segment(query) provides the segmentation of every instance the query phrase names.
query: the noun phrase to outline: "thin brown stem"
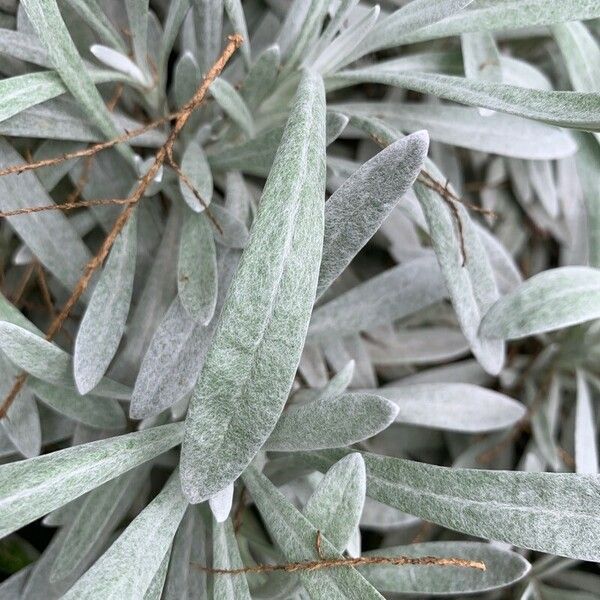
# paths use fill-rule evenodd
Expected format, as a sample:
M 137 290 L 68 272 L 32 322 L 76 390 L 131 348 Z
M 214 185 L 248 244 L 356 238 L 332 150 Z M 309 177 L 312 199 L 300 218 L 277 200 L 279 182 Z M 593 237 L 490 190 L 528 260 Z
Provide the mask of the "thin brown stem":
M 193 563 L 194 567 L 205 572 L 217 575 L 237 575 L 255 573 L 312 571 L 344 567 L 357 567 L 369 565 L 416 566 L 434 566 L 470 568 L 485 572 L 486 568 L 485 562 L 458 558 L 441 558 L 430 556 L 421 557 L 399 556 L 395 557 L 377 556 L 364 556 L 356 558 L 339 558 L 309 561 L 293 562 L 282 564 L 260 564 L 249 567 L 244 567 L 232 569 L 213 568 Z

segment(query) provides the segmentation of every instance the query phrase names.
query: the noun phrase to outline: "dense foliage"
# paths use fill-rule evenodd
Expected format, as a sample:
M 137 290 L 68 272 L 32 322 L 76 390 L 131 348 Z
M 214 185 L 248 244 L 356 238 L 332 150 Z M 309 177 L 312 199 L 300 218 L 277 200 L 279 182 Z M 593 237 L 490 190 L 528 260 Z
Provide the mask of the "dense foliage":
M 375 599 L 385 597 L 450 595 L 544 600 L 593 599 L 600 591 L 600 483 L 597 446 L 600 340 L 600 8 L 598 0 L 383 0 L 199 0 L 0 0 L 0 536 L 0 599 Z

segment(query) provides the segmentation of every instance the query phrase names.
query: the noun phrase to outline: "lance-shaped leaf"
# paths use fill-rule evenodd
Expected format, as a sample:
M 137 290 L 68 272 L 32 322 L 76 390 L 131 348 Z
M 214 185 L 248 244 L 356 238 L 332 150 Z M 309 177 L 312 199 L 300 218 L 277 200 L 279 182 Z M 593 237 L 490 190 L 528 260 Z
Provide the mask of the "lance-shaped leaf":
M 241 559 L 238 545 L 231 520 L 227 518 L 226 522 L 213 522 L 213 569 L 238 569 L 244 566 Z M 251 600 L 251 597 L 246 576 L 242 574 L 233 576 L 216 574 L 214 579 L 213 592 L 215 600 Z
M 597 191 L 600 187 L 600 146 L 591 134 L 580 133 L 577 137 L 579 148 L 577 155 L 577 169 L 586 204 L 588 227 L 588 250 L 590 266 L 600 268 L 600 199 Z
M 98 44 L 95 44 L 90 47 L 90 51 L 99 61 L 108 66 L 127 75 L 142 85 L 146 83 L 144 74 L 136 64 L 132 60 L 122 53 L 106 46 Z
M 120 132 L 114 124 L 109 112 L 85 66 L 73 42 L 58 8 L 56 0 L 24 0 L 22 4 L 33 27 L 46 48 L 50 57 L 64 84 L 71 93 L 79 102 L 86 112 L 91 121 L 109 138 L 118 136 Z
M 410 565 L 400 568 L 388 565 L 369 565 L 358 569 L 379 591 L 389 593 L 431 595 L 435 597 L 457 594 L 478 594 L 498 590 L 516 583 L 524 578 L 531 570 L 531 566 L 525 558 L 514 552 L 489 544 L 474 542 L 452 541 L 450 542 L 427 542 L 389 548 L 364 553 L 366 557 L 374 555 L 391 557 L 398 556 L 422 557 L 427 556 L 460 558 L 467 560 L 482 561 L 485 565 L 485 571 L 458 567 L 422 566 Z
M 188 180 L 187 184 L 184 179 L 179 178 L 179 184 L 181 192 L 188 206 L 195 212 L 202 212 L 211 202 L 213 191 L 213 180 L 211 170 L 206 158 L 204 151 L 200 145 L 192 140 L 185 149 L 181 164 L 181 168 Z M 195 191 L 200 196 L 201 200 L 196 196 Z M 191 185 L 194 189 L 189 189 Z
M 325 475 L 307 502 L 303 510 L 304 516 L 334 545 L 338 552 L 343 553 L 346 549 L 359 522 L 365 501 L 366 485 L 366 475 L 364 461 L 359 453 L 353 453 L 342 459 L 332 466 Z
M 325 229 L 323 251 L 317 296 L 321 295 L 341 273 L 360 250 L 375 233 L 396 204 L 413 183 L 421 169 L 427 153 L 428 145 L 428 137 L 426 132 L 419 132 L 402 139 L 386 148 L 365 164 L 343 183 L 327 201 L 325 209 Z
M 317 75 L 306 72 L 299 87 L 290 118 L 262 197 L 249 241 L 227 295 L 216 332 L 188 412 L 182 456 L 182 480 L 185 493 L 194 502 L 202 501 L 222 489 L 238 477 L 260 448 L 276 424 L 292 384 L 299 360 L 315 295 L 323 238 L 325 163 L 325 112 L 323 83 Z
M 411 43 L 476 31 L 497 31 L 509 29 L 555 24 L 570 21 L 593 19 L 600 16 L 600 9 L 595 1 L 587 0 L 522 0 L 503 0 L 502 2 L 482 3 L 475 3 L 474 7 L 449 16 L 445 19 L 416 31 L 407 31 L 401 38 L 400 43 Z
M 482 317 L 499 296 L 497 286 L 487 253 L 466 209 L 459 202 L 447 198 L 419 182 L 414 187 L 428 224 L 431 240 L 461 328 L 475 356 L 486 371 L 494 375 L 498 374 L 502 367 L 504 359 L 504 345 L 501 341 L 481 339 L 478 335 L 478 328 Z M 433 179 L 440 182 L 441 177 L 434 170 Z M 431 164 L 427 170 L 433 171 Z
M 280 51 L 278 46 L 274 45 L 269 47 L 262 52 L 250 70 L 242 88 L 241 93 L 242 97 L 250 109 L 256 109 L 271 92 L 276 80 L 280 64 Z
M 249 110 L 244 101 L 232 85 L 222 78 L 218 78 L 210 85 L 210 92 L 217 103 L 230 118 L 235 123 L 244 131 L 248 137 L 253 137 L 255 129 L 253 118 Z
M 53 71 L 44 71 L 40 72 L 28 73 L 22 75 L 3 79 L 0 83 L 0 122 L 5 120 L 43 102 L 64 94 L 67 90 L 59 75 Z M 94 71 L 91 75 L 95 83 L 99 83 L 126 79 L 122 74 L 112 71 Z
M 8 219 L 11 226 L 43 265 L 69 290 L 75 287 L 85 265 L 92 256 L 64 214 L 59 211 L 49 211 L 12 217 Z M 2 197 L 2 210 L 7 211 L 50 204 L 54 203 L 32 171 L 28 172 L 0 177 L 0 193 Z M 12 165 L 22 163 L 23 159 L 3 138 L 0 142 L 0 168 L 6 168 Z
M 63 597 L 65 600 L 107 598 L 143 598 L 170 547 L 180 522 L 184 515 L 188 504 L 181 491 L 178 472 L 175 472 L 155 499 L 131 522 L 127 528 L 111 546 Z
M 8 322 L 0 322 L 0 348 L 13 363 L 28 373 L 44 381 L 63 387 L 74 388 L 71 357 L 64 351 L 52 343 L 27 330 Z M 105 397 L 125 399 L 129 399 L 129 390 L 124 386 L 107 378 L 103 378 L 94 390 L 94 394 Z
M 503 394 L 471 384 L 451 383 L 406 385 L 402 387 L 386 387 L 373 391 L 381 396 L 395 402 L 399 410 L 395 420 L 400 423 L 461 432 L 486 432 L 505 428 L 513 425 L 525 416 L 526 410 L 522 404 Z
M 171 547 L 168 571 L 164 585 L 164 592 L 161 597 L 165 600 L 175 600 L 187 596 L 188 582 L 192 568 L 191 561 L 192 546 L 194 542 L 194 530 L 196 518 L 194 509 L 189 506 L 180 524 Z
M 135 212 L 114 243 L 99 280 L 94 289 L 89 303 L 79 327 L 75 343 L 73 360 L 74 378 L 78 390 L 83 396 L 99 384 L 117 350 L 124 332 L 131 301 L 136 262 L 137 246 L 137 220 Z
M 131 398 L 130 413 L 131 418 L 144 418 L 155 415 L 176 403 L 192 391 L 202 368 L 218 320 L 215 316 L 208 325 L 199 324 L 187 314 L 179 298 L 175 299 L 155 331 L 141 365 Z M 219 291 L 215 313 L 219 314 L 239 257 L 239 253 L 229 252 L 219 262 Z
M 575 427 L 575 456 L 576 472 L 581 473 L 598 474 L 598 452 L 596 440 L 597 438 L 595 425 L 596 421 L 592 405 L 592 400 L 587 382 L 582 372 L 577 370 L 577 393 Z
M 338 80 L 359 83 L 376 83 L 404 88 L 464 104 L 499 111 L 570 128 L 596 131 L 600 130 L 600 111 L 598 111 L 599 94 L 564 91 L 551 91 L 537 90 L 511 85 L 470 80 L 462 77 L 424 72 L 403 72 L 375 65 L 371 67 L 349 71 L 343 71 L 327 79 L 334 85 Z
M 266 444 L 267 450 L 293 451 L 340 447 L 350 445 L 373 436 L 387 427 L 393 422 L 398 410 L 393 403 L 378 395 L 363 393 L 346 393 L 333 398 L 325 398 L 290 407 L 283 412 Z M 343 419 L 339 419 L 341 414 L 345 415 Z
M 4 536 L 33 521 L 140 464 L 145 462 L 179 444 L 182 436 L 182 424 L 170 424 L 126 435 L 72 447 L 36 458 L 0 466 L 0 536 Z
M 402 318 L 443 299 L 448 294 L 434 256 L 426 256 L 395 267 L 359 285 L 320 307 L 313 314 L 309 330 L 308 343 L 314 343 L 335 337 L 351 334 Z
M 78 567 L 82 561 L 94 547 L 97 541 L 106 534 L 106 530 L 122 519 L 131 506 L 143 483 L 149 477 L 149 468 L 141 467 L 106 483 L 95 489 L 85 496 L 72 521 L 67 525 L 65 537 L 54 562 L 50 576 L 51 581 L 59 582 L 70 576 Z
M 187 312 L 194 320 L 205 325 L 212 319 L 216 307 L 218 285 L 217 276 L 217 263 L 216 250 L 212 230 L 205 215 L 188 214 L 183 225 L 179 250 L 177 283 L 179 299 Z
M 246 67 L 249 68 L 251 64 L 251 57 L 250 38 L 248 32 L 244 11 L 241 0 L 224 0 L 224 7 L 230 22 L 231 22 L 233 30 L 241 35 L 243 39 L 243 42 L 240 48 Z
M 433 1 L 427 0 L 413 0 L 378 23 L 354 54 L 355 59 L 373 51 L 396 46 L 402 43 L 403 37 L 408 33 L 420 30 L 430 24 L 443 20 L 454 13 L 459 12 L 473 0 L 437 0 Z
M 82 396 L 72 389 L 57 386 L 36 378 L 30 378 L 27 385 L 35 395 L 46 405 L 64 415 L 87 426 L 100 429 L 123 429 L 126 425 L 126 420 L 124 412 L 117 400 L 89 395 Z
M 134 54 L 137 65 L 144 71 L 147 71 L 148 55 L 148 27 L 149 5 L 149 0 L 125 0 L 125 4 Z
M 320 559 L 316 546 L 318 526 L 312 523 L 296 509 L 266 477 L 251 467 L 243 475 L 244 481 L 271 535 L 289 562 L 313 561 Z M 352 567 L 334 569 L 326 569 L 298 572 L 304 586 L 313 600 L 381 600 L 382 596 Z M 341 558 L 341 555 L 326 537 L 321 538 L 321 550 L 327 558 Z
M 468 534 L 501 541 L 542 552 L 583 560 L 597 561 L 600 557 L 600 476 L 557 473 L 535 473 L 448 468 L 362 452 L 367 469 L 367 494 L 378 501 L 426 520 Z M 306 463 L 324 470 L 351 450 L 327 450 L 305 454 Z
M 234 488 L 233 483 L 231 483 L 209 499 L 209 505 L 215 519 L 219 523 L 226 521 L 230 514 L 232 505 Z
M 497 301 L 487 312 L 481 322 L 480 335 L 484 337 L 506 339 L 516 339 L 567 327 L 600 317 L 600 270 L 586 267 L 562 267 L 540 273 L 526 281 L 509 294 Z
M 439 105 L 406 103 L 398 104 L 394 103 L 386 104 L 370 102 L 334 104 L 330 108 L 352 116 L 364 116 L 378 118 L 401 131 L 412 132 L 425 128 L 432 140 L 480 151 L 519 158 L 534 159 L 550 159 L 566 157 L 575 153 L 577 145 L 569 134 L 561 129 L 519 117 L 500 113 L 483 116 L 474 108 L 452 105 Z

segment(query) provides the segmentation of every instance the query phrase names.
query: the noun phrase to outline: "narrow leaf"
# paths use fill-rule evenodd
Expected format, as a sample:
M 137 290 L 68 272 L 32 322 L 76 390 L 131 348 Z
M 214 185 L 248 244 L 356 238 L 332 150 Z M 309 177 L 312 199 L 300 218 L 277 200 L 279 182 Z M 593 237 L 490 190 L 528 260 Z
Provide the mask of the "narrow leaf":
M 140 464 L 149 460 L 180 443 L 182 434 L 181 424 L 170 424 L 126 435 L 72 447 L 39 457 L 0 466 L 0 536 L 4 536 L 33 521 Z
M 595 425 L 596 421 L 592 405 L 592 400 L 587 382 L 582 372 L 577 370 L 577 397 L 575 423 L 575 456 L 576 472 L 581 473 L 598 474 L 598 452 L 596 440 L 597 438 Z
M 213 569 L 238 569 L 244 566 L 241 559 L 238 545 L 231 520 L 227 519 L 223 522 L 213 522 L 213 546 L 214 550 Z M 242 574 L 237 576 L 217 575 L 214 581 L 213 594 L 214 600 L 251 600 L 251 597 L 246 577 Z
M 213 180 L 211 170 L 202 147 L 194 141 L 191 141 L 184 150 L 181 166 L 183 172 L 189 180 L 189 182 L 198 193 L 202 201 L 199 200 L 189 186 L 179 177 L 179 184 L 181 192 L 188 206 L 196 213 L 202 212 L 211 201 L 213 192 Z
M 221 318 L 188 412 L 182 458 L 182 480 L 185 493 L 194 503 L 206 499 L 233 481 L 253 458 L 275 426 L 289 392 L 298 364 L 315 295 L 323 236 L 325 125 L 324 90 L 319 77 L 307 72 L 303 78 L 271 173 L 267 181 L 248 243 L 222 309 Z

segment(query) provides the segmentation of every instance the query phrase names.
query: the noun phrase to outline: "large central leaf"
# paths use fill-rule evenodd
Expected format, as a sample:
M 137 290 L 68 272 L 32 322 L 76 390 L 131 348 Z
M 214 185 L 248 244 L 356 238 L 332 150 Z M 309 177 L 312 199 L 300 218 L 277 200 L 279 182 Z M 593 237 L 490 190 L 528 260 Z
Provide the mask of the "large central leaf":
M 315 295 L 323 242 L 325 171 L 325 107 L 323 83 L 319 76 L 307 72 L 301 81 L 287 125 L 262 197 L 249 242 L 222 309 L 221 319 L 189 409 L 182 452 L 182 482 L 185 493 L 192 502 L 202 502 L 237 478 L 262 446 L 277 422 L 290 389 L 299 360 Z

